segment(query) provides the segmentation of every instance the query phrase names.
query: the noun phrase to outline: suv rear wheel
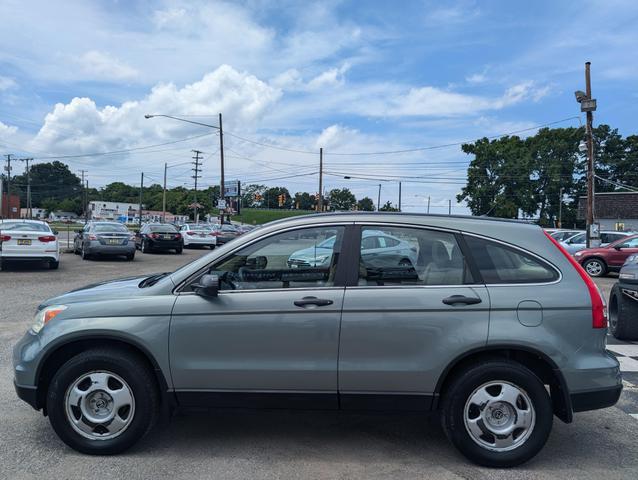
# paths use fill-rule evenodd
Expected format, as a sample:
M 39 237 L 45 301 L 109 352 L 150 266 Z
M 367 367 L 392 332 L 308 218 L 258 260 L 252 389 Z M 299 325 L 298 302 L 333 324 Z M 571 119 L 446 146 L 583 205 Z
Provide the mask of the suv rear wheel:
M 140 357 L 123 350 L 103 348 L 85 351 L 68 360 L 56 373 L 47 392 L 47 410 L 51 424 L 60 438 L 73 449 L 88 454 L 116 454 L 127 449 L 148 433 L 156 421 L 159 411 L 159 398 L 155 379 Z
M 495 360 L 481 363 L 465 370 L 455 377 L 444 393 L 442 416 L 443 427 L 448 437 L 458 450 L 471 460 L 481 465 L 492 467 L 510 467 L 522 464 L 537 454 L 546 442 L 552 427 L 553 415 L 551 400 L 544 385 L 529 369 L 515 362 Z

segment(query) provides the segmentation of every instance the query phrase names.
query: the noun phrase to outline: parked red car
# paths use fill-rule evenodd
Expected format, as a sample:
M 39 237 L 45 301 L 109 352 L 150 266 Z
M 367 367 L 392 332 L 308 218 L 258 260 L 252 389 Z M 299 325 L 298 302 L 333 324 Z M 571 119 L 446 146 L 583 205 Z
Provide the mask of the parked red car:
M 619 271 L 627 258 L 633 254 L 638 254 L 638 235 L 632 235 L 616 241 L 604 247 L 586 249 L 579 251 L 574 254 L 575 259 L 580 263 L 590 276 L 595 277 L 600 277 L 605 275 L 611 271 Z

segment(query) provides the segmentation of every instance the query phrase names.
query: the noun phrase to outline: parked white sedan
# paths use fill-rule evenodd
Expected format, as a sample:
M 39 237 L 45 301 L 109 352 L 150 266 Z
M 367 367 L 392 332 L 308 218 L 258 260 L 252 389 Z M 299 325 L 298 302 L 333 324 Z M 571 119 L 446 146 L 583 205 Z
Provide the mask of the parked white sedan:
M 211 226 L 206 224 L 185 224 L 180 227 L 180 232 L 182 235 L 184 247 L 197 246 L 208 246 L 211 250 L 217 245 L 217 238 L 213 235 Z
M 60 257 L 57 232 L 52 231 L 48 224 L 42 221 L 32 220 L 0 220 L 0 267 L 4 268 L 7 261 L 35 261 L 46 262 L 50 269 L 58 269 Z

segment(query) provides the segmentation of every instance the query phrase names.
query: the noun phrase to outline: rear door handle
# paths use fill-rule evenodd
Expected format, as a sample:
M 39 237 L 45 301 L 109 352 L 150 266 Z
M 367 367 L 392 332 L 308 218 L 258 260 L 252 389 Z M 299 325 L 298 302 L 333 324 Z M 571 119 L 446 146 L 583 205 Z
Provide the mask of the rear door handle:
M 477 304 L 482 302 L 481 298 L 473 297 L 469 297 L 462 295 L 453 295 L 443 299 L 442 301 L 444 304 L 451 305 L 463 304 L 464 305 L 472 305 Z
M 333 301 L 328 299 L 322 299 L 315 297 L 311 296 L 307 296 L 299 300 L 294 301 L 294 305 L 304 308 L 314 305 L 315 306 L 325 306 L 333 304 Z

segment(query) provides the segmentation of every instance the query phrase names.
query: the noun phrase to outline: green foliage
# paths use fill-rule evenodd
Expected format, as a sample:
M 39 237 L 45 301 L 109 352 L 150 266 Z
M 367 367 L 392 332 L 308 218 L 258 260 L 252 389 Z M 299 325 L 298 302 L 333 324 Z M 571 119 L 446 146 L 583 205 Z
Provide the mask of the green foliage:
M 353 209 L 356 204 L 356 198 L 348 188 L 341 189 L 334 189 L 329 192 L 328 197 L 329 206 L 331 210 L 344 211 L 348 211 Z
M 357 202 L 357 210 L 362 211 L 374 211 L 375 207 L 374 203 L 372 199 L 368 197 L 364 197 Z
M 391 212 L 398 212 L 399 210 L 398 208 L 392 205 L 390 201 L 388 201 L 378 209 L 380 210 L 378 211 Z
M 258 225 L 283 218 L 316 213 L 313 210 L 294 210 L 274 209 L 274 210 L 259 208 L 242 208 L 240 215 L 233 217 L 233 220 L 254 225 Z

